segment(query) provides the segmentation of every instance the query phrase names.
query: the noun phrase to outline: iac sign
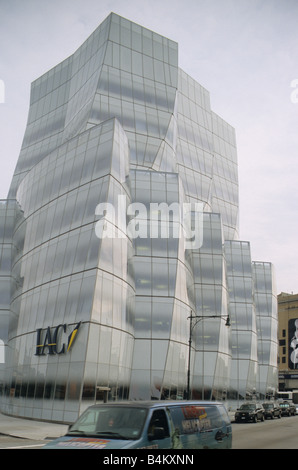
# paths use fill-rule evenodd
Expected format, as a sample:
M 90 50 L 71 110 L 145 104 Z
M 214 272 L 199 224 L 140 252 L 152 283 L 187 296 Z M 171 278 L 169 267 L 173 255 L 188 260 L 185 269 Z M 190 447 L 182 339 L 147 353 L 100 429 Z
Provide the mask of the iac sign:
M 37 336 L 36 349 L 35 355 L 40 356 L 47 354 L 51 355 L 60 354 L 64 354 L 68 352 L 71 348 L 77 335 L 81 323 L 80 321 L 69 335 L 67 339 L 67 343 L 62 342 L 62 337 L 64 333 L 66 333 L 67 328 L 67 324 L 61 324 L 54 328 L 48 327 L 45 329 L 36 329 Z

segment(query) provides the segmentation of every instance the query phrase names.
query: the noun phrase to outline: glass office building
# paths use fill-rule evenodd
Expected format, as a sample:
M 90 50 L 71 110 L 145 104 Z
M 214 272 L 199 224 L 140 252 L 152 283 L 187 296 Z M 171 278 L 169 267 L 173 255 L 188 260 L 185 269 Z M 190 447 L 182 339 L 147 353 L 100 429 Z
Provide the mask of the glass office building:
M 74 54 L 32 83 L 28 123 L 7 200 L 0 204 L 1 243 L 0 248 L 0 359 L 1 411 L 12 415 L 63 422 L 73 422 L 88 405 L 103 400 L 184 398 L 187 392 L 187 372 L 190 371 L 190 393 L 193 398 L 231 400 L 265 394 L 277 387 L 277 371 L 274 285 L 270 263 L 256 266 L 251 263 L 249 244 L 238 240 L 238 187 L 236 142 L 234 129 L 211 110 L 208 91 L 178 67 L 178 43 L 111 13 Z M 192 344 L 189 356 L 190 315 L 197 317 L 192 329 Z M 227 317 L 231 322 L 231 329 L 226 326 Z M 264 312 L 264 295 L 268 301 Z

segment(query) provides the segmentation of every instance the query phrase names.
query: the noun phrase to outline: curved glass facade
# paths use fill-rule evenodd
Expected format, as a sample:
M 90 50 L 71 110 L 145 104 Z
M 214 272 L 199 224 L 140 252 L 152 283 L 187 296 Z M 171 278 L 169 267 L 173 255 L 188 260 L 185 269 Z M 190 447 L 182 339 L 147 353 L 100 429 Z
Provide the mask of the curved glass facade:
M 112 13 L 73 55 L 32 83 L 28 124 L 7 200 L 0 207 L 0 223 L 6 237 L 0 239 L 0 318 L 1 346 L 5 351 L 5 363 L 0 370 L 1 410 L 12 415 L 72 423 L 86 406 L 104 399 L 178 399 L 186 396 L 188 367 L 190 372 L 190 395 L 194 398 L 227 400 L 266 392 L 275 388 L 274 340 L 274 320 L 269 330 L 261 307 L 262 287 L 259 280 L 254 283 L 248 243 L 238 241 L 238 184 L 235 130 L 211 110 L 208 91 L 178 67 L 178 44 Z M 266 282 L 266 294 L 271 300 L 267 317 L 274 316 L 273 284 Z M 189 362 L 189 330 L 191 313 L 198 319 L 192 330 L 192 348 Z M 224 325 L 229 315 L 232 325 L 230 329 Z M 257 268 L 254 279 L 260 279 Z
M 234 400 L 238 408 L 240 400 L 248 400 L 257 395 L 258 385 L 258 343 L 256 316 L 256 311 L 253 293 L 253 276 L 250 249 L 250 245 L 248 242 L 236 241 L 229 241 L 225 243 L 225 249 L 227 264 L 227 274 L 229 290 L 229 308 L 232 327 L 231 331 L 232 353 L 232 362 L 229 401 Z
M 229 388 L 231 360 L 230 331 L 225 325 L 228 315 L 228 296 L 226 278 L 226 266 L 223 248 L 224 244 L 222 221 L 220 214 L 204 213 L 204 221 L 203 244 L 198 250 L 191 250 L 192 265 L 194 276 L 195 308 L 195 314 L 200 317 L 194 331 L 195 353 L 194 364 L 193 395 L 197 398 L 209 400 L 213 399 L 222 400 L 226 399 Z
M 256 307 L 257 319 L 258 345 L 258 361 L 259 365 L 258 384 L 258 389 L 260 396 L 264 399 L 274 396 L 277 388 L 276 384 L 278 380 L 278 369 L 277 365 L 278 347 L 277 333 L 278 325 L 277 297 L 276 294 L 274 268 L 272 264 L 267 262 L 253 262 L 254 294 Z

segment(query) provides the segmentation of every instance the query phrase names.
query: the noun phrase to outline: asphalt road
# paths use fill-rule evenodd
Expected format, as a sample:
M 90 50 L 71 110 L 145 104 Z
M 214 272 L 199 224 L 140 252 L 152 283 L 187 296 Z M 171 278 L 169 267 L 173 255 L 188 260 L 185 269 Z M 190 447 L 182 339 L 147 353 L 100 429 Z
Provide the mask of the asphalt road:
M 298 449 L 298 415 L 291 417 L 282 417 L 281 419 L 267 420 L 263 422 L 253 423 L 232 423 L 233 435 L 233 449 Z
M 28 439 L 19 438 L 11 436 L 1 435 L 0 436 L 0 449 L 39 449 L 43 446 L 44 446 L 47 441 L 42 440 L 40 441 Z

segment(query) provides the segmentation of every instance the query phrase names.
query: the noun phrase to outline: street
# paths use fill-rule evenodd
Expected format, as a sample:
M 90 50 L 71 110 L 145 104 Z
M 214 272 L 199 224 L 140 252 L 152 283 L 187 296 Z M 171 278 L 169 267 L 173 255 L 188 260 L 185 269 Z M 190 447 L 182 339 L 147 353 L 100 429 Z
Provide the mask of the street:
M 41 440 L 40 441 L 36 440 L 13 437 L 13 436 L 0 435 L 0 449 L 38 449 L 45 445 L 47 441 Z
M 298 416 L 292 417 L 283 417 L 282 419 L 266 420 L 264 422 L 252 423 L 232 423 L 233 435 L 233 442 L 232 449 L 298 449 Z M 19 438 L 11 436 L 0 435 L 0 449 L 39 449 L 50 440 L 38 440 Z
M 232 423 L 233 435 L 233 449 L 298 449 L 298 415 L 291 417 L 284 417 L 280 419 L 266 420 L 264 422 L 252 423 Z

